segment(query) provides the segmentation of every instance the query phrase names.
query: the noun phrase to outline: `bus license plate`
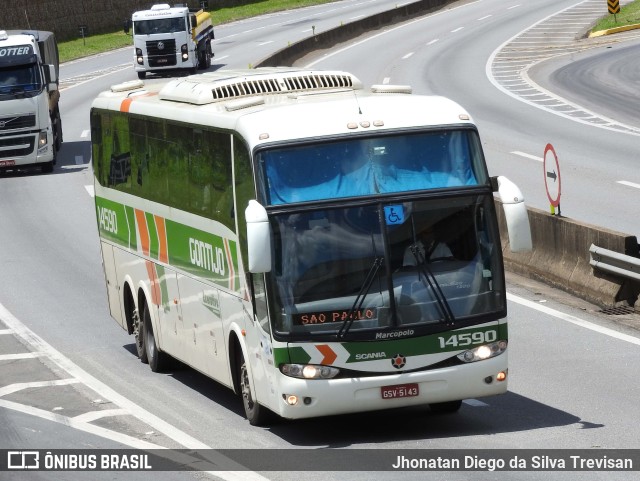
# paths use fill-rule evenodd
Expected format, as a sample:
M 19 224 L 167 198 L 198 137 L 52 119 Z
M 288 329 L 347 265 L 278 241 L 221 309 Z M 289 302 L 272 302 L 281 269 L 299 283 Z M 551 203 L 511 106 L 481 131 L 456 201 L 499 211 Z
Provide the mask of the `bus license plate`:
M 390 386 L 385 386 L 381 387 L 381 395 L 383 399 L 389 399 L 409 397 L 418 396 L 419 392 L 419 387 L 417 383 L 411 383 L 409 384 L 398 385 Z

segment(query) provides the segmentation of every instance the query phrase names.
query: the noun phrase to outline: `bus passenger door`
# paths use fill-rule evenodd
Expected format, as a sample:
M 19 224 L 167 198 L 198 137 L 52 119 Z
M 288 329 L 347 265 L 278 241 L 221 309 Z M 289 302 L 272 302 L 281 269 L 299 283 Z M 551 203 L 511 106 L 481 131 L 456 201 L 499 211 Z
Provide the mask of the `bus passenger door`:
M 246 304 L 245 314 L 247 318 L 246 327 L 246 346 L 249 358 L 249 362 L 254 383 L 253 390 L 259 402 L 277 413 L 278 397 L 275 384 L 276 380 L 275 375 L 276 366 L 274 365 L 273 350 L 269 320 L 267 308 L 264 280 L 263 274 L 253 274 L 253 284 L 256 307 L 254 316 L 250 302 Z
M 185 333 L 183 337 L 185 348 L 186 362 L 193 367 L 225 385 L 230 386 L 231 382 L 228 372 L 227 349 L 224 341 L 222 316 L 224 299 L 227 294 L 215 287 L 185 276 L 179 276 L 179 287 L 182 298 L 182 311 Z

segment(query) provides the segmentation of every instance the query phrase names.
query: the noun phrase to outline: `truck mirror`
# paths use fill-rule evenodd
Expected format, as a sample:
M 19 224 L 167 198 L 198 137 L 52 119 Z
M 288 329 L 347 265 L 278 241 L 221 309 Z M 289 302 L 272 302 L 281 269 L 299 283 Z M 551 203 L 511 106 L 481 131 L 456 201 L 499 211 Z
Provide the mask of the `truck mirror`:
M 509 238 L 510 248 L 511 252 L 524 252 L 532 250 L 532 238 L 527 209 L 524 203 L 524 198 L 519 188 L 512 182 L 504 176 L 497 176 L 498 192 L 503 205 Z
M 191 29 L 195 29 L 197 26 L 197 18 L 195 14 L 191 14 L 193 15 L 190 15 L 190 19 Z
M 53 91 L 58 89 L 58 80 L 56 72 L 55 66 L 50 64 L 43 64 L 43 70 L 45 81 L 48 85 L 48 90 Z
M 261 204 L 254 200 L 250 200 L 248 206 L 245 211 L 245 215 L 247 226 L 247 237 L 248 269 L 250 273 L 262 273 L 271 271 L 271 234 L 270 227 L 266 210 Z

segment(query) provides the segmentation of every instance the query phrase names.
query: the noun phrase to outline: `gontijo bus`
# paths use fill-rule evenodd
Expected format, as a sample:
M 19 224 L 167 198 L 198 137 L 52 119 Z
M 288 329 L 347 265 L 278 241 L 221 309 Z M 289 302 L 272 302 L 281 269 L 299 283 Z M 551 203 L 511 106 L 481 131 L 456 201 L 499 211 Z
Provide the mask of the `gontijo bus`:
M 91 120 L 96 212 L 111 316 L 135 338 L 140 359 L 159 372 L 172 356 L 241 394 L 247 418 L 253 424 L 265 423 L 272 412 L 289 419 L 425 404 L 438 411 L 456 411 L 464 398 L 494 395 L 507 391 L 507 334 L 505 281 L 493 194 L 497 190 L 503 199 L 512 250 L 526 250 L 532 245 L 527 215 L 520 191 L 504 177 L 489 178 L 477 130 L 466 111 L 446 98 L 412 95 L 410 87 L 386 85 L 366 89 L 355 76 L 342 72 L 274 68 L 211 72 L 152 85 L 136 81 L 114 86 L 92 102 Z

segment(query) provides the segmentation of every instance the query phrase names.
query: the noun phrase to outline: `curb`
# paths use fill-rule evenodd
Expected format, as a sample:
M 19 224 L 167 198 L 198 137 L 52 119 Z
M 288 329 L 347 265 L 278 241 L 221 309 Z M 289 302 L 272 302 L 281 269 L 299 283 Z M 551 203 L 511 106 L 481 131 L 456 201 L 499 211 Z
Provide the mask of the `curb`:
M 616 27 L 611 29 L 596 31 L 598 32 L 593 32 L 588 35 L 588 38 L 594 38 L 603 36 L 622 32 L 636 29 L 640 29 L 640 24 L 629 25 L 620 27 Z

